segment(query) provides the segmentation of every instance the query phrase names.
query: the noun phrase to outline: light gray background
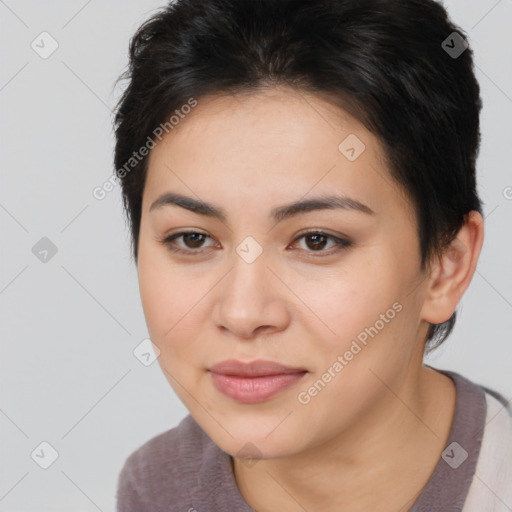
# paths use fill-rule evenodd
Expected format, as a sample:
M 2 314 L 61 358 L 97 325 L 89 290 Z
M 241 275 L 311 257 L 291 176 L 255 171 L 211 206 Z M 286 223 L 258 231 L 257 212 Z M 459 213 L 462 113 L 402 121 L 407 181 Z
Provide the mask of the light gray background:
M 1 324 L 0 385 L 0 511 L 112 511 L 118 474 L 127 455 L 151 437 L 176 425 L 188 413 L 167 383 L 157 363 L 145 367 L 132 352 L 148 335 L 140 303 L 136 271 L 130 260 L 128 231 L 124 221 L 118 187 L 99 202 L 91 191 L 111 176 L 113 143 L 110 114 L 121 90 L 112 86 L 127 62 L 127 44 L 134 31 L 163 0 L 44 1 L 0 0 L 1 64 L 0 68 L 1 150 L 2 186 L 0 192 L 1 254 L 0 289 Z M 482 144 L 478 168 L 480 193 L 485 203 L 486 241 L 476 275 L 461 304 L 456 329 L 445 345 L 426 361 L 437 367 L 457 371 L 512 398 L 512 229 L 511 121 L 512 117 L 512 0 L 450 0 L 446 4 L 455 22 L 467 31 L 476 58 L 477 74 L 483 93 Z M 60 46 L 48 59 L 42 59 L 30 46 L 43 30 L 49 32 Z M 31 250 L 42 237 L 50 238 L 58 252 L 44 264 Z M 43 441 L 51 444 L 59 456 L 47 470 L 38 466 L 51 456 Z

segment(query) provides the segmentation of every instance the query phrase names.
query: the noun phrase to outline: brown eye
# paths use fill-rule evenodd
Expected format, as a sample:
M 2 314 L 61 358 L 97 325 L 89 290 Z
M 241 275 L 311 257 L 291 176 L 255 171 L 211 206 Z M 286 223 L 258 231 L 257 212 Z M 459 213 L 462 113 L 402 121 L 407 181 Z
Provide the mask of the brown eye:
M 198 252 L 197 249 L 203 249 L 203 244 L 206 239 L 210 238 L 209 236 L 203 233 L 195 231 L 189 231 L 185 232 L 179 232 L 166 237 L 160 241 L 171 251 L 185 253 L 191 253 Z M 177 247 L 176 240 L 182 238 L 183 245 Z
M 321 231 L 313 231 L 304 233 L 294 241 L 305 239 L 306 252 L 316 253 L 320 253 L 319 256 L 328 255 L 351 246 L 352 242 L 346 239 L 339 238 Z M 331 246 L 324 250 L 330 241 L 331 242 Z M 327 249 L 335 249 L 332 251 Z
M 324 235 L 318 234 L 311 234 L 313 235 L 308 235 L 304 237 L 307 242 L 308 239 L 311 243 L 312 244 L 305 243 L 309 247 L 308 248 L 316 250 L 317 249 L 323 249 L 327 243 L 329 238 Z
M 312 231 L 303 234 L 295 239 L 294 244 L 303 239 L 306 241 L 305 248 L 300 248 L 308 253 L 314 254 L 315 257 L 319 256 L 328 256 L 334 253 L 351 246 L 352 242 L 346 239 L 340 238 L 321 231 Z M 209 246 L 204 246 L 204 241 L 212 238 L 204 233 L 194 231 L 188 231 L 184 232 L 180 232 L 167 236 L 159 241 L 170 250 L 177 253 L 182 253 L 192 255 L 200 253 Z M 181 238 L 182 244 L 176 244 Z M 333 244 L 325 250 L 329 243 Z
M 199 233 L 188 233 L 180 235 L 182 236 L 186 246 L 190 248 L 200 248 L 201 244 L 203 243 L 206 236 L 206 235 Z

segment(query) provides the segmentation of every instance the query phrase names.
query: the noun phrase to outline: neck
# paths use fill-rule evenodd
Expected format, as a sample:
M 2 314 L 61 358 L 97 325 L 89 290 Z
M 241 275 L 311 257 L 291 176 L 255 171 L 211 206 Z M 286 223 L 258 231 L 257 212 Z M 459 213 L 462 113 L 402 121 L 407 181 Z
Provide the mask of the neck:
M 249 469 L 237 459 L 233 459 L 233 469 L 240 492 L 249 505 L 260 512 L 282 509 L 292 512 L 321 509 L 326 512 L 342 509 L 348 512 L 356 512 L 371 509 L 386 511 L 408 510 L 430 477 L 446 444 L 453 419 L 455 400 L 455 389 L 451 379 L 431 369 L 421 366 L 415 375 L 408 376 L 399 389 L 391 389 L 377 407 L 349 428 L 321 444 L 289 457 L 261 460 Z

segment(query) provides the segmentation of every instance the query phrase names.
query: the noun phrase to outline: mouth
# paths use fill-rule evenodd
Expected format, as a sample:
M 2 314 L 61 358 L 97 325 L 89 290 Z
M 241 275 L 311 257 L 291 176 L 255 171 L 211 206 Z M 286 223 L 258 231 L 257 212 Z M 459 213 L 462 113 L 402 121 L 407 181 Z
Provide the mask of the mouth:
M 238 402 L 245 403 L 255 403 L 262 402 L 278 394 L 298 382 L 308 373 L 306 369 L 281 365 L 277 362 L 260 360 L 247 363 L 234 360 L 226 360 L 214 365 L 208 369 L 214 385 L 219 392 Z

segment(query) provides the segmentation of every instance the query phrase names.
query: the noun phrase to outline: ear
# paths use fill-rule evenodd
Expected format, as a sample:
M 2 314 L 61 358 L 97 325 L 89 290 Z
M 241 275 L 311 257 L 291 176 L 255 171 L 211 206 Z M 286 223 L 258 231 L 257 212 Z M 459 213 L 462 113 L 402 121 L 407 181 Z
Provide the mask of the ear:
M 469 285 L 474 274 L 482 246 L 484 234 L 483 217 L 477 211 L 471 211 L 468 215 L 465 223 L 459 231 L 455 238 L 433 265 L 430 275 L 424 303 L 421 312 L 421 318 L 429 323 L 438 324 L 445 322 L 452 316 L 459 302 Z

